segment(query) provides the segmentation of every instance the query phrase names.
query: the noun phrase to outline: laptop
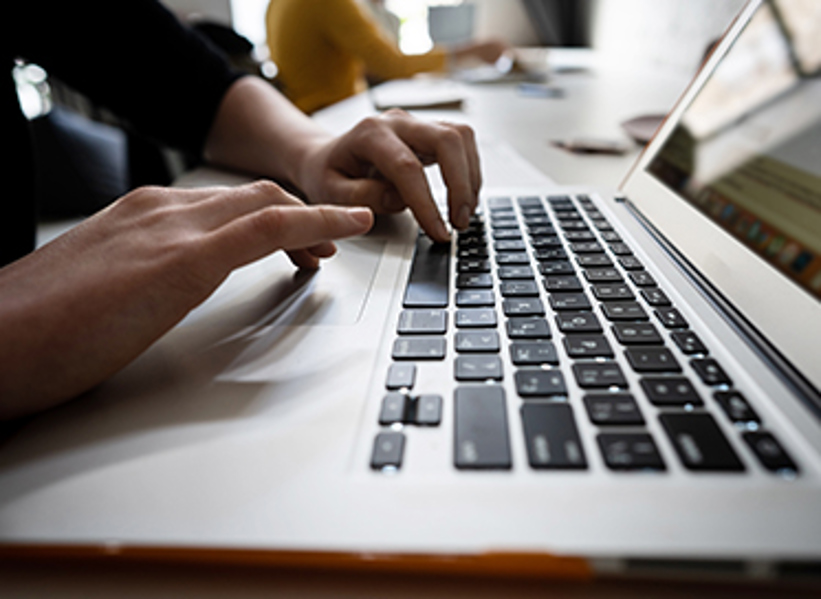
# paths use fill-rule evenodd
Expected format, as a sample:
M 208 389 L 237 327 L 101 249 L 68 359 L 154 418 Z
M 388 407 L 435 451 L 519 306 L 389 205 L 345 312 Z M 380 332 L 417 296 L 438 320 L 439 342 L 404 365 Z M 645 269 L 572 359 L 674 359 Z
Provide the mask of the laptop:
M 35 418 L 4 441 L 0 455 L 0 552 L 5 556 L 84 556 L 242 562 L 366 571 L 445 572 L 574 578 L 652 575 L 760 579 L 818 575 L 821 568 L 821 149 L 821 15 L 815 3 L 777 0 L 750 2 L 640 158 L 616 196 L 580 188 L 488 189 L 470 226 L 447 246 L 432 245 L 408 215 L 381 219 L 371 234 L 341 243 L 341 252 L 316 272 L 296 272 L 281 255 L 236 271 L 218 292 L 134 363 L 92 393 Z

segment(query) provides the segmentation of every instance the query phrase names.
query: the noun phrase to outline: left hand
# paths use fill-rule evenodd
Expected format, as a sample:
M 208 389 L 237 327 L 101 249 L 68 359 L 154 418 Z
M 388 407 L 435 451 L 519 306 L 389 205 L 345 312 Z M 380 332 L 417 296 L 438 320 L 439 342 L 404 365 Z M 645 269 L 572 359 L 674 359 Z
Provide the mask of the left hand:
M 476 209 L 481 182 L 480 162 L 473 132 L 467 125 L 440 122 L 434 123 L 417 120 L 401 110 L 391 110 L 379 116 L 366 118 L 346 134 L 317 144 L 304 158 L 297 183 L 313 203 L 325 203 L 367 206 L 377 213 L 394 213 L 409 208 L 427 234 L 436 241 L 448 241 L 450 235 L 432 196 L 424 170 L 425 165 L 438 163 L 448 190 L 449 219 L 454 228 L 463 229 L 468 226 L 470 216 Z

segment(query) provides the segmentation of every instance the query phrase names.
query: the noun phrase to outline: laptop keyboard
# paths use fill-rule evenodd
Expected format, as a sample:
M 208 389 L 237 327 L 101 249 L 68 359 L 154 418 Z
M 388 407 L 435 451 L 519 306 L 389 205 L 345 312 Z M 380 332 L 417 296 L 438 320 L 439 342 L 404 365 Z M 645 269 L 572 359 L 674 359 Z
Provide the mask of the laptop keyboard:
M 647 419 L 656 419 L 683 468 L 695 472 L 742 472 L 747 468 L 716 419 L 727 418 L 759 464 L 767 471 L 795 475 L 799 468 L 757 413 L 655 279 L 587 196 L 489 198 L 486 213 L 474 216 L 469 228 L 457 236 L 455 269 L 451 263 L 451 246 L 433 244 L 424 234 L 418 238 L 393 347 L 370 464 L 373 469 L 400 469 L 408 448 L 405 426 L 441 426 L 443 410 L 453 409 L 452 462 L 457 470 L 508 470 L 513 468 L 510 427 L 521 426 L 529 467 L 534 470 L 590 470 L 590 452 L 599 452 L 605 466 L 613 471 L 668 470 L 656 435 L 647 428 Z M 415 389 L 417 373 L 427 362 L 450 360 L 456 388 L 451 400 L 428 389 Z M 595 443 L 584 444 L 576 423 L 586 417 L 596 428 Z M 521 422 L 510 422 L 507 405 L 516 401 Z M 711 389 L 711 397 L 701 397 L 695 378 Z M 455 293 L 450 293 L 451 276 L 455 276 Z M 573 376 L 575 386 L 568 385 L 567 376 Z

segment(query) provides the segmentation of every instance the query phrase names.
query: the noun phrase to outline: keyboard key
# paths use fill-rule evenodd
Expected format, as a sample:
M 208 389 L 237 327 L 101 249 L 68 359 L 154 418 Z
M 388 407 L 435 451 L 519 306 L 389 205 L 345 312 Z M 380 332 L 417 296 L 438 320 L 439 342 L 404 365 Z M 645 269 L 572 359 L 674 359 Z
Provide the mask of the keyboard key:
M 417 240 L 413 259 L 404 297 L 404 307 L 412 308 L 426 307 L 440 308 L 448 306 L 450 244 L 435 244 L 426 236 L 420 235 Z
M 677 309 L 672 307 L 670 308 L 659 308 L 653 311 L 656 316 L 665 328 L 669 329 L 686 328 L 689 326 L 687 322 Z
M 715 359 L 708 358 L 702 359 L 692 359 L 690 363 L 696 373 L 705 384 L 710 385 L 731 385 L 732 381 Z
M 477 259 L 461 259 L 457 261 L 457 272 L 464 274 L 490 273 L 490 262 L 485 259 L 475 258 Z
M 405 441 L 405 437 L 403 433 L 395 431 L 380 432 L 375 438 L 371 461 L 371 466 L 374 469 L 397 468 L 401 467 Z
M 504 391 L 501 387 L 495 385 L 459 386 L 454 393 L 454 415 L 455 419 L 454 452 L 455 467 L 459 469 L 510 469 L 512 465 L 508 431 L 506 403 Z
M 515 317 L 508 319 L 506 326 L 509 339 L 550 339 L 552 335 L 549 325 L 544 318 L 536 317 Z
M 736 391 L 730 391 L 728 392 L 716 392 L 713 397 L 719 404 L 727 416 L 732 422 L 743 423 L 748 422 L 761 423 L 761 419 L 755 411 L 740 392 Z
M 566 351 L 569 356 L 574 359 L 585 358 L 606 357 L 610 358 L 614 356 L 613 350 L 606 338 L 602 335 L 591 335 L 577 334 L 565 336 L 563 340 Z
M 395 360 L 439 360 L 444 359 L 446 352 L 446 340 L 441 337 L 415 337 L 407 336 L 398 338 L 394 341 L 392 356 Z
M 575 269 L 571 263 L 567 261 L 553 261 L 551 262 L 543 262 L 539 263 L 539 272 L 546 277 L 558 275 L 570 275 L 575 273 Z
M 586 458 L 574 419 L 571 406 L 567 404 L 526 403 L 521 408 L 521 412 L 529 464 L 533 469 L 587 469 Z
M 658 345 L 663 344 L 663 340 L 655 326 L 649 323 L 617 323 L 611 327 L 618 341 L 623 345 Z
M 409 310 L 404 310 L 400 313 L 397 331 L 400 334 L 436 334 L 441 335 L 445 333 L 447 328 L 447 311 L 439 309 L 411 309 Z
M 604 250 L 598 242 L 593 241 L 591 242 L 571 242 L 569 245 L 570 250 L 576 254 L 604 253 Z
M 614 283 L 624 281 L 619 271 L 615 268 L 609 267 L 611 268 L 589 268 L 584 271 L 585 278 L 591 283 Z
M 507 316 L 541 316 L 545 314 L 544 306 L 539 298 L 509 298 L 504 300 L 503 305 L 504 314 Z
M 774 436 L 771 433 L 763 431 L 757 431 L 753 432 L 746 432 L 741 435 L 764 467 L 769 470 L 774 472 L 782 470 L 788 470 L 794 472 L 798 472 L 798 467 Z
M 643 425 L 645 422 L 638 405 L 632 395 L 620 393 L 587 394 L 583 399 L 591 422 L 598 425 Z
M 566 396 L 567 392 L 563 374 L 558 370 L 519 369 L 514 375 L 517 392 L 522 398 L 539 397 Z
M 456 287 L 459 289 L 491 289 L 493 286 L 493 280 L 491 275 L 486 273 L 477 273 L 475 274 L 461 274 L 457 276 L 457 282 Z
M 586 255 L 581 255 L 577 256 L 577 263 L 583 268 L 609 267 L 613 266 L 612 260 L 605 254 L 588 254 Z
M 603 457 L 606 464 L 610 469 L 622 471 L 637 470 L 657 470 L 662 471 L 666 469 L 664 462 L 652 437 L 646 433 L 625 433 L 617 434 L 607 433 L 598 435 L 597 440 Z
M 520 279 L 534 279 L 534 274 L 530 265 L 511 265 L 509 266 L 503 266 L 498 269 L 498 275 L 501 280 Z
M 592 286 L 593 293 L 597 300 L 604 302 L 611 301 L 631 300 L 635 298 L 634 294 L 628 285 L 621 283 L 611 283 L 607 284 L 596 284 Z
M 537 297 L 539 294 L 539 290 L 535 281 L 529 280 L 507 280 L 500 283 L 500 291 L 503 297 Z
M 497 326 L 497 318 L 496 311 L 491 308 L 465 308 L 455 311 L 455 320 L 457 328 L 491 328 Z
M 496 252 L 521 252 L 527 249 L 526 243 L 520 239 L 505 239 L 494 242 L 494 248 Z
M 584 362 L 572 364 L 573 372 L 579 386 L 583 388 L 608 388 L 613 387 L 626 388 L 628 384 L 620 367 L 616 362 Z
M 673 445 L 681 461 L 687 469 L 695 471 L 734 471 L 739 472 L 745 469 L 735 452 L 710 414 L 700 414 L 662 414 L 659 418 Z
M 564 261 L 568 259 L 566 252 L 560 248 L 541 248 L 534 250 L 534 257 L 539 261 L 555 261 L 559 260 Z
M 506 252 L 497 254 L 495 259 L 497 265 L 525 265 L 530 263 L 530 260 L 526 252 Z
M 569 312 L 565 313 L 557 313 L 556 320 L 559 330 L 565 333 L 601 333 L 602 329 L 598 319 L 592 312 Z
M 619 256 L 623 256 L 632 255 L 631 249 L 625 244 L 620 242 L 610 243 L 610 249 L 615 255 Z
M 601 234 L 602 239 L 607 242 L 611 244 L 613 243 L 617 243 L 621 242 L 621 238 L 616 232 L 612 231 L 602 231 Z
M 649 305 L 656 307 L 663 307 L 670 306 L 671 302 L 665 293 L 661 289 L 652 287 L 650 288 L 642 288 L 640 292 L 642 296 Z
M 549 292 L 567 292 L 582 291 L 583 288 L 579 279 L 574 275 L 564 275 L 560 276 L 548 276 L 544 278 L 544 287 Z
M 520 230 L 512 225 L 508 227 L 498 227 L 494 225 L 494 230 L 492 234 L 493 240 L 521 240 L 522 236 Z
M 502 363 L 500 358 L 495 355 L 479 355 L 461 355 L 456 358 L 454 364 L 454 375 L 457 381 L 472 381 L 501 380 L 503 376 Z
M 666 377 L 652 378 L 648 377 L 642 379 L 640 383 L 649 401 L 655 405 L 660 406 L 682 406 L 686 405 L 701 406 L 703 402 L 690 381 L 683 377 Z
M 664 372 L 677 373 L 682 371 L 681 367 L 670 350 L 663 347 L 652 347 L 634 346 L 625 350 L 625 354 L 633 370 L 640 373 L 651 372 L 655 372 L 660 373 Z
M 643 270 L 644 267 L 640 260 L 634 256 L 622 256 L 618 259 L 620 266 L 626 270 Z
M 639 271 L 629 271 L 628 275 L 635 285 L 639 287 L 651 287 L 656 286 L 656 282 L 654 278 L 646 271 L 643 270 Z
M 558 365 L 559 361 L 557 351 L 555 345 L 550 341 L 519 341 L 511 344 L 510 347 L 511 360 L 514 365 L 524 366 L 529 365 L 538 365 L 543 364 Z
M 397 362 L 390 365 L 386 381 L 386 388 L 389 390 L 397 390 L 403 388 L 409 389 L 413 387 L 415 380 L 416 372 L 416 368 L 415 364 L 407 362 Z
M 627 301 L 625 302 L 608 302 L 602 304 L 602 310 L 606 318 L 611 321 L 644 321 L 650 319 L 640 304 L 634 301 Z
M 495 305 L 495 296 L 492 290 L 488 289 L 461 289 L 456 292 L 455 301 L 457 307 L 490 307 Z
M 413 423 L 420 426 L 438 426 L 441 422 L 443 400 L 440 395 L 430 394 L 424 394 L 415 399 L 415 414 L 413 419 Z
M 688 355 L 699 354 L 707 355 L 708 351 L 706 347 L 695 333 L 689 330 L 687 331 L 675 331 L 671 333 L 671 337 L 675 343 L 683 353 Z
M 592 307 L 587 297 L 584 293 L 551 293 L 549 297 L 549 301 L 551 308 L 555 311 L 571 311 L 590 310 Z
M 493 330 L 484 330 L 480 331 L 458 331 L 455 336 L 455 348 L 457 352 L 464 353 L 480 353 L 478 352 L 491 353 L 500 351 L 500 343 L 498 333 Z
M 387 394 L 383 399 L 379 419 L 379 424 L 384 425 L 390 425 L 394 423 L 400 423 L 405 422 L 408 404 L 408 396 L 402 393 L 394 392 Z
M 596 238 L 594 234 L 588 230 L 582 230 L 578 231 L 565 231 L 564 234 L 565 239 L 569 242 L 580 242 L 595 241 Z

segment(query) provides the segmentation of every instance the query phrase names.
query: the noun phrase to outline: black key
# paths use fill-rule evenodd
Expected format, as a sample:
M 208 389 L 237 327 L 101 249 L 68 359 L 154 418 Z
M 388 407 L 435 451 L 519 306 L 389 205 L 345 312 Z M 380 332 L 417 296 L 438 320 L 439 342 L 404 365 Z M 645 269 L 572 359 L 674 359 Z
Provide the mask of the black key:
M 542 248 L 534 250 L 534 257 L 539 261 L 544 261 L 567 260 L 568 256 L 564 250 L 560 248 Z
M 591 312 L 569 312 L 567 313 L 557 313 L 556 320 L 559 330 L 565 333 L 600 333 L 602 329 L 597 317 Z
M 552 337 L 549 325 L 544 318 L 534 317 L 514 317 L 507 320 L 507 334 L 510 339 L 549 339 Z
M 681 406 L 688 405 L 699 406 L 704 404 L 690 381 L 683 377 L 666 377 L 652 378 L 648 377 L 642 379 L 640 383 L 649 401 L 655 405 L 662 406 Z
M 744 466 L 711 415 L 704 413 L 692 414 L 662 414 L 659 418 L 673 445 L 681 461 L 687 469 L 695 471 L 744 471 Z
M 424 337 L 404 336 L 396 339 L 393 346 L 392 357 L 396 360 L 439 360 L 444 359 L 446 352 L 446 340 L 441 337 Z
M 671 337 L 675 343 L 683 353 L 689 355 L 698 354 L 707 355 L 708 350 L 697 335 L 693 332 L 688 330 L 689 331 L 675 331 L 671 333 Z
M 526 252 L 506 252 L 497 254 L 495 259 L 497 265 L 525 265 L 530 263 L 530 260 Z
M 404 433 L 393 431 L 379 433 L 375 439 L 371 460 L 371 466 L 373 469 L 394 468 L 400 468 L 403 455 L 405 438 Z
M 731 391 L 727 392 L 715 392 L 714 398 L 719 404 L 725 413 L 732 422 L 748 422 L 761 423 L 761 419 L 755 411 L 740 392 L 736 391 Z
M 591 309 L 591 305 L 587 297 L 584 293 L 551 293 L 549 297 L 549 301 L 551 308 L 555 311 L 579 311 Z
M 615 255 L 619 256 L 623 256 L 632 255 L 632 251 L 626 244 L 619 242 L 615 242 L 610 244 L 610 249 Z
M 563 374 L 558 370 L 519 369 L 514 375 L 517 392 L 522 398 L 537 397 L 566 396 L 567 392 Z
M 494 223 L 494 230 L 492 234 L 493 240 L 521 240 L 522 238 L 520 230 L 513 225 L 506 227 L 497 227 Z
M 503 305 L 503 309 L 506 316 L 541 316 L 545 314 L 544 306 L 539 298 L 509 298 L 504 300 Z
M 495 355 L 486 355 L 479 354 L 475 355 L 461 355 L 456 358 L 454 364 L 454 375 L 457 381 L 472 381 L 501 380 L 503 377 L 503 372 L 501 359 Z
M 624 345 L 658 345 L 663 344 L 663 340 L 655 326 L 649 323 L 618 323 L 611 326 L 614 334 L 619 342 Z
M 596 238 L 594 234 L 588 230 L 582 230 L 578 231 L 565 231 L 564 235 L 565 239 L 569 242 L 582 242 L 595 241 Z
M 404 307 L 446 307 L 448 302 L 450 244 L 435 244 L 426 236 L 420 235 L 417 240 L 403 303 Z
M 383 399 L 379 419 L 380 425 L 390 425 L 394 423 L 401 423 L 405 421 L 409 405 L 408 396 L 402 393 L 393 392 L 387 394 Z
M 532 226 L 542 226 L 547 225 L 552 223 L 549 217 L 545 215 L 541 215 L 537 214 L 527 215 L 523 215 L 523 219 L 527 225 Z
M 660 288 L 649 287 L 651 288 L 643 288 L 639 291 L 649 305 L 656 307 L 666 306 L 670 306 L 671 302 L 665 293 Z
M 716 360 L 709 358 L 694 359 L 689 362 L 703 382 L 708 385 L 729 385 L 733 384 L 730 378 Z
M 615 283 L 623 281 L 623 279 L 619 271 L 615 268 L 589 268 L 584 271 L 585 278 L 591 283 L 597 284 L 598 283 Z
M 455 390 L 454 399 L 455 433 L 454 459 L 456 469 L 510 469 L 512 465 L 508 431 L 506 403 L 504 391 L 501 387 L 493 385 L 460 386 Z
M 593 241 L 594 242 L 573 242 L 569 244 L 570 250 L 577 254 L 582 254 L 601 253 L 604 251 L 601 245 L 597 242 Z
M 597 440 L 605 462 L 610 469 L 622 471 L 635 470 L 666 470 L 665 464 L 652 437 L 645 433 L 627 433 L 615 434 L 608 433 L 598 435 Z
M 651 287 L 656 286 L 656 282 L 652 275 L 646 271 L 643 270 L 639 271 L 629 271 L 628 275 L 635 285 L 639 287 Z
M 529 280 L 507 280 L 500 283 L 500 291 L 503 297 L 537 297 L 539 294 L 539 290 L 535 281 Z
M 457 288 L 462 289 L 491 289 L 493 285 L 493 280 L 491 274 L 481 273 L 475 274 L 461 274 L 457 276 Z
M 456 292 L 455 301 L 457 307 L 491 307 L 495 305 L 495 296 L 492 290 L 486 289 L 461 289 Z
M 521 412 L 529 464 L 533 469 L 587 469 L 587 462 L 574 419 L 571 406 L 567 404 L 528 403 L 521 406 Z
M 621 242 L 621 238 L 616 232 L 612 231 L 602 231 L 601 234 L 602 239 L 610 244 L 615 243 Z
M 457 272 L 464 274 L 490 273 L 490 263 L 487 259 L 476 258 L 474 259 L 460 259 L 457 263 Z
M 579 220 L 575 220 L 571 221 L 565 221 L 560 223 L 561 227 L 564 231 L 585 231 L 589 230 L 587 226 L 583 221 Z
M 591 422 L 598 425 L 643 425 L 645 422 L 638 405 L 632 395 L 620 393 L 601 393 L 585 395 L 584 402 Z
M 574 359 L 583 358 L 606 357 L 613 357 L 614 353 L 607 339 L 602 335 L 589 335 L 578 334 L 565 336 L 563 340 L 566 351 L 569 356 Z
M 511 239 L 509 240 L 499 240 L 494 243 L 494 248 L 496 252 L 521 252 L 527 249 L 526 243 L 520 239 Z
M 538 237 L 531 237 L 530 243 L 531 247 L 538 250 L 541 249 L 560 248 L 562 245 L 561 240 L 556 236 L 542 236 Z
M 543 276 L 566 275 L 571 275 L 575 273 L 575 269 L 571 263 L 567 261 L 553 261 L 551 262 L 543 262 L 539 263 L 539 271 Z
M 489 257 L 489 253 L 486 247 L 482 246 L 475 246 L 471 247 L 462 247 L 457 250 L 457 258 L 460 260 L 487 259 Z
M 602 304 L 602 310 L 606 318 L 611 321 L 644 321 L 650 319 L 640 304 L 634 301 L 624 301 L 622 302 L 607 302 Z
M 639 259 L 634 256 L 621 256 L 618 260 L 620 265 L 626 270 L 643 270 L 643 265 Z
M 596 219 L 592 221 L 592 222 L 595 227 L 600 231 L 608 231 L 613 229 L 612 225 L 605 219 Z
M 457 327 L 462 328 L 491 328 L 496 326 L 497 322 L 496 310 L 490 308 L 464 308 L 456 311 L 455 316 L 455 322 Z
M 555 345 L 550 341 L 519 341 L 511 344 L 510 347 L 511 360 L 514 365 L 524 366 L 529 365 L 538 365 L 543 364 L 558 365 L 559 361 L 557 351 Z
M 530 265 L 512 265 L 510 266 L 503 266 L 499 268 L 498 273 L 500 280 L 521 279 L 534 279 L 534 274 Z
M 415 414 L 413 418 L 413 423 L 422 426 L 435 426 L 439 425 L 441 421 L 443 401 L 441 395 L 429 394 L 424 394 L 415 399 Z
M 447 311 L 439 309 L 411 309 L 409 310 L 403 310 L 400 314 L 397 330 L 399 334 L 437 334 L 441 335 L 445 333 L 447 328 Z
M 608 388 L 613 387 L 626 388 L 628 384 L 620 367 L 616 362 L 584 362 L 573 364 L 573 372 L 579 386 L 583 388 Z
M 631 300 L 635 298 L 634 294 L 628 285 L 621 283 L 610 283 L 608 284 L 597 284 L 592 286 L 594 296 L 600 301 L 614 301 Z
M 554 237 L 558 239 L 555 228 L 551 225 L 537 225 L 533 226 L 528 226 L 528 232 L 532 239 L 546 237 Z
M 415 364 L 406 362 L 397 362 L 390 365 L 386 381 L 386 388 L 389 390 L 395 390 L 403 388 L 412 388 L 415 382 L 416 370 Z
M 599 267 L 609 267 L 613 265 L 612 261 L 606 254 L 588 254 L 586 255 L 581 255 L 577 256 L 577 261 L 580 266 L 584 268 Z
M 640 373 L 651 372 L 661 373 L 664 372 L 677 373 L 682 371 L 681 367 L 670 350 L 664 347 L 654 347 L 634 346 L 625 350 L 625 354 L 633 370 Z
M 767 469 L 774 472 L 784 470 L 798 472 L 798 467 L 774 436 L 771 433 L 763 431 L 756 431 L 754 432 L 746 432 L 742 435 L 745 441 L 753 451 L 763 466 Z
M 659 308 L 653 311 L 659 320 L 665 328 L 671 329 L 684 328 L 688 328 L 688 323 L 676 308 Z
M 500 351 L 500 343 L 498 333 L 493 330 L 483 330 L 479 331 L 460 331 L 455 334 L 455 348 L 457 352 L 464 353 L 476 353 L 480 352 L 487 353 L 492 353 Z

